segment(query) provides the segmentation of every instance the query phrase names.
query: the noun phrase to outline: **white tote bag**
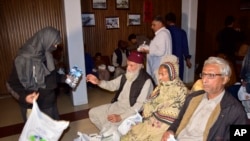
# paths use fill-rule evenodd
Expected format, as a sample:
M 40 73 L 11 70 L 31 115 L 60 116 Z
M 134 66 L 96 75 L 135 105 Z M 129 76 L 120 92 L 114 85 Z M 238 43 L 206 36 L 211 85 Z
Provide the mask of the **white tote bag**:
M 246 87 L 242 86 L 241 86 L 238 92 L 238 96 L 239 100 L 243 101 L 246 100 L 250 100 L 250 99 L 247 99 L 247 97 L 250 97 L 250 94 L 246 92 Z
M 136 110 L 136 114 L 131 116 L 127 118 L 119 125 L 118 130 L 121 135 L 126 135 L 128 132 L 132 127 L 132 126 L 142 122 L 142 117 Z
M 241 86 L 238 92 L 238 97 L 240 101 L 241 99 L 242 105 L 243 105 L 245 110 L 247 113 L 248 118 L 250 119 L 250 94 L 246 92 L 246 87 L 242 86 Z
M 69 121 L 62 121 L 64 120 L 58 121 L 54 120 L 44 113 L 40 111 L 40 110 L 36 101 L 34 99 L 33 104 L 33 105 L 31 113 L 26 122 L 21 134 L 19 138 L 19 141 L 33 141 L 37 140 L 48 141 L 58 141 L 62 133 L 69 125 Z

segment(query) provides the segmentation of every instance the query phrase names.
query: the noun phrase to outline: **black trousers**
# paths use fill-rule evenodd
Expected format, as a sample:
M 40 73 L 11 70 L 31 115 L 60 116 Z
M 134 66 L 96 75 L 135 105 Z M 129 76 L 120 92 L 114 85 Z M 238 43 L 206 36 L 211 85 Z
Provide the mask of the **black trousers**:
M 58 109 L 56 104 L 53 104 L 55 105 L 49 108 L 45 108 L 47 109 L 40 108 L 41 111 L 46 114 L 50 117 L 55 120 L 59 120 L 60 119 Z M 27 121 L 27 116 L 26 116 L 27 114 L 27 110 L 29 109 L 22 107 L 20 107 L 21 111 L 21 113 L 22 117 L 25 122 Z

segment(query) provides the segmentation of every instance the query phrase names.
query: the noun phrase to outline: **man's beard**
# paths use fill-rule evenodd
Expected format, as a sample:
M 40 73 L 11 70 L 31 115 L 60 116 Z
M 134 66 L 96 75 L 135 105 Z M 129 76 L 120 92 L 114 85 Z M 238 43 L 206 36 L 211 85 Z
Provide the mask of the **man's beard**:
M 131 82 L 135 80 L 139 74 L 140 70 L 140 68 L 132 72 L 128 72 L 128 70 L 125 75 L 127 80 Z

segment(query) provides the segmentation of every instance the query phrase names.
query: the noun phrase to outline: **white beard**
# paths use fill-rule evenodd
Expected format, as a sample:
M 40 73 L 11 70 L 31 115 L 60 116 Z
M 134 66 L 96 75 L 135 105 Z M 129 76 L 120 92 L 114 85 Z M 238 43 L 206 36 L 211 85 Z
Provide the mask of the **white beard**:
M 127 81 L 130 81 L 131 82 L 135 80 L 139 74 L 140 70 L 139 68 L 138 70 L 137 70 L 133 72 L 126 72 L 125 76 L 126 76 Z

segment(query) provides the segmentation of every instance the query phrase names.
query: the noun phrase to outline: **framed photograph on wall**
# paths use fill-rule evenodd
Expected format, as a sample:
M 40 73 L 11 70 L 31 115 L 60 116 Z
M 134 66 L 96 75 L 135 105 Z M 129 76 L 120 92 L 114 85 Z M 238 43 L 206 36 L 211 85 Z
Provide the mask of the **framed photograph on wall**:
M 240 0 L 240 10 L 250 10 L 250 0 Z
M 129 0 L 115 0 L 116 2 L 116 9 L 129 9 Z
M 119 17 L 106 17 L 105 19 L 105 23 L 106 29 L 115 29 L 119 28 Z
M 82 26 L 95 26 L 95 17 L 94 13 L 83 13 L 82 16 Z
M 92 0 L 92 3 L 93 9 L 107 9 L 107 0 Z
M 128 14 L 127 25 L 131 26 L 136 25 L 141 25 L 141 14 Z

